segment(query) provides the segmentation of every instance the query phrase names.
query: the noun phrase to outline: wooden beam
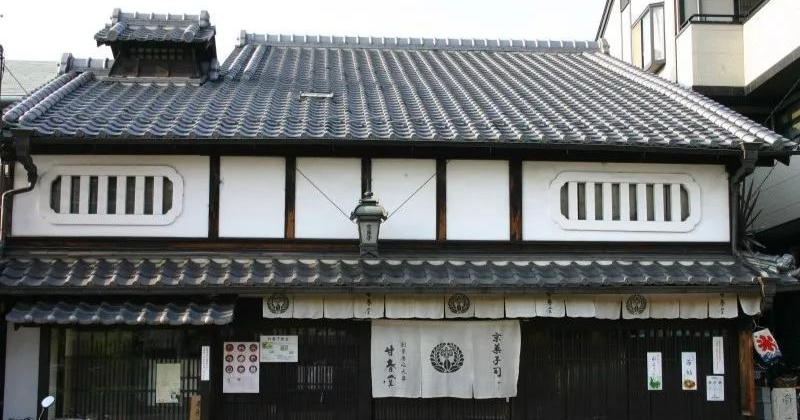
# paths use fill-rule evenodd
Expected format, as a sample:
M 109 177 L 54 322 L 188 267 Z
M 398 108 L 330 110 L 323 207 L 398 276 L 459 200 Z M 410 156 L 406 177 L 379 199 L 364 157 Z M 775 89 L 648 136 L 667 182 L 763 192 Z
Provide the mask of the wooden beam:
M 436 164 L 436 221 L 437 225 L 436 240 L 439 241 L 445 241 L 447 237 L 446 230 L 446 170 L 447 160 L 443 159 L 437 159 Z
M 372 162 L 371 158 L 365 158 L 367 157 L 361 159 L 361 190 L 362 196 L 367 191 L 372 191 Z
M 219 238 L 219 197 L 220 175 L 220 155 L 209 155 L 210 163 L 209 194 L 209 210 L 208 233 L 209 238 Z
M 756 411 L 756 396 L 755 377 L 753 357 L 753 347 L 752 332 L 746 328 L 739 332 L 739 378 L 741 405 L 741 414 L 744 416 L 753 416 Z
M 509 161 L 510 215 L 510 241 L 522 241 L 522 235 L 522 160 L 516 159 Z
M 286 157 L 285 190 L 285 209 L 284 232 L 284 237 L 287 239 L 291 239 L 295 237 L 295 203 L 296 181 L 296 158 L 292 156 L 293 157 Z

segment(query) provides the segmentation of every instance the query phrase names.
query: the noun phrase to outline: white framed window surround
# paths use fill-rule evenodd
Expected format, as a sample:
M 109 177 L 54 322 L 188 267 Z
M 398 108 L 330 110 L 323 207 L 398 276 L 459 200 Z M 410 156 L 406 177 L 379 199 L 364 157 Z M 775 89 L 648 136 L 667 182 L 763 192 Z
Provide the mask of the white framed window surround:
M 163 165 L 65 165 L 51 167 L 42 177 L 38 191 L 38 200 L 39 212 L 47 222 L 57 225 L 91 225 L 154 226 L 171 224 L 183 211 L 184 181 L 180 174 L 171 166 Z
M 564 230 L 575 230 L 637 232 L 688 232 L 693 230 L 702 219 L 702 199 L 700 187 L 690 175 L 673 173 L 598 172 L 586 171 L 568 171 L 559 173 L 551 182 L 547 192 L 551 218 Z

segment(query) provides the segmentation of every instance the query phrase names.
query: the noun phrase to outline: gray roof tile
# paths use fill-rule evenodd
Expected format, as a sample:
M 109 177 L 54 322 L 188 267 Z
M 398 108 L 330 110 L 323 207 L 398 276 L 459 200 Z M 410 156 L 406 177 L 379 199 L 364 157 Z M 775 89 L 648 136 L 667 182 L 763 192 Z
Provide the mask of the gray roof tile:
M 719 149 L 738 149 L 743 142 L 754 142 L 775 150 L 791 150 L 797 145 L 751 121 L 695 93 L 645 73 L 603 54 L 604 45 L 594 42 L 577 42 L 350 37 L 283 36 L 242 34 L 243 46 L 237 47 L 219 68 L 220 79 L 199 85 L 136 83 L 86 78 L 72 84 L 57 101 L 49 100 L 44 113 L 30 110 L 47 95 L 34 94 L 37 100 L 29 100 L 5 113 L 4 121 L 46 136 L 176 138 L 305 139 L 485 142 L 502 143 Z M 42 89 L 49 92 L 61 87 L 59 79 Z
M 99 303 L 37 302 L 35 303 L 17 303 L 6 316 L 6 321 L 21 324 L 102 325 L 222 325 L 232 323 L 234 316 L 234 304 L 177 302 L 165 303 L 143 303 L 135 302 L 113 303 L 105 302 Z
M 95 40 L 99 43 L 106 43 L 121 41 L 146 42 L 166 42 L 203 43 L 211 41 L 215 35 L 215 27 L 210 25 L 209 14 L 204 10 L 198 15 L 141 13 L 126 13 L 116 8 L 113 13 L 111 22 L 95 34 Z
M 74 258 L 52 259 L 11 259 L 4 262 L 0 271 L 0 290 L 9 288 L 74 290 L 79 291 L 91 289 L 114 290 L 145 290 L 202 287 L 232 292 L 233 288 L 335 288 L 358 289 L 425 288 L 429 289 L 463 287 L 530 288 L 534 289 L 559 288 L 594 288 L 640 286 L 654 287 L 665 286 L 758 286 L 758 273 L 736 260 L 590 260 L 586 261 L 560 260 L 497 261 L 493 260 L 419 260 L 405 259 L 357 260 L 217 258 L 176 258 L 86 259 Z

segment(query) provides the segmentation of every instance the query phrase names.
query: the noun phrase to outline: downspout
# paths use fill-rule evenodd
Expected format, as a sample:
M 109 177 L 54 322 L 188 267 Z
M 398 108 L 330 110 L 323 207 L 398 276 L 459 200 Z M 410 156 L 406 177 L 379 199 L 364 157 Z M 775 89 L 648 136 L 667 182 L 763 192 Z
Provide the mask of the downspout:
M 739 183 L 743 182 L 745 177 L 753 173 L 758 157 L 758 151 L 762 144 L 761 142 L 743 142 L 741 145 L 742 149 L 741 164 L 735 173 L 731 176 L 729 189 L 731 208 L 731 241 L 732 251 L 734 255 L 739 255 L 738 243 L 739 239 L 740 193 Z
M 26 171 L 28 184 L 24 187 L 4 191 L 0 197 L 0 257 L 4 256 L 7 236 L 7 227 L 10 226 L 10 222 L 8 213 L 10 200 L 13 196 L 31 191 L 34 187 L 38 179 L 38 170 L 34 163 L 30 154 L 30 135 L 26 133 L 12 138 L 14 150 L 12 155 L 5 159 L 2 164 L 3 173 L 2 176 L 5 177 L 9 166 L 16 162 L 20 163 Z

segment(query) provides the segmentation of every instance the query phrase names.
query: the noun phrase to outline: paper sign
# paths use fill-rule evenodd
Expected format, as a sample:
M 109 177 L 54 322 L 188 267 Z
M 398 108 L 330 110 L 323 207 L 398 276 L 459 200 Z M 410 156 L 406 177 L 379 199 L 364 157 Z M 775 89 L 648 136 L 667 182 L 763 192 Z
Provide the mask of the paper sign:
M 712 341 L 713 373 L 716 375 L 720 375 L 724 374 L 724 356 L 723 337 L 713 337 Z
M 298 362 L 298 336 L 294 335 L 292 336 L 260 336 L 260 358 L 262 363 L 287 363 Z
M 796 420 L 798 417 L 797 402 L 796 392 L 794 388 L 776 388 L 771 391 L 772 415 L 772 419 L 777 420 Z
M 178 403 L 180 395 L 180 363 L 170 363 L 166 364 L 156 364 L 156 404 L 173 403 Z
M 259 343 L 255 342 L 225 342 L 223 354 L 223 393 L 259 393 Z
M 206 381 L 210 380 L 210 346 L 201 346 L 201 381 Z
M 724 401 L 724 377 L 717 375 L 708 375 L 706 378 L 707 401 Z
M 662 356 L 661 352 L 647 352 L 647 389 L 650 391 L 663 390 L 662 362 Z
M 682 368 L 682 390 L 697 390 L 697 360 L 695 352 L 681 352 Z
M 194 395 L 189 398 L 189 420 L 201 420 L 202 418 L 201 399 L 201 395 Z

